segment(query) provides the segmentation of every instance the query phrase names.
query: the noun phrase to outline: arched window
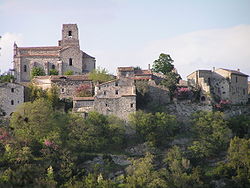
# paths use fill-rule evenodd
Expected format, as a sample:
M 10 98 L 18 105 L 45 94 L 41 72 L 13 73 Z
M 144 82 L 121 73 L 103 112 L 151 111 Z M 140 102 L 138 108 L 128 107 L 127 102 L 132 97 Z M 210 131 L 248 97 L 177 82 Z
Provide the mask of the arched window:
M 11 100 L 11 105 L 14 105 L 14 100 Z
M 69 66 L 72 66 L 73 65 L 73 61 L 72 58 L 69 58 Z
M 71 37 L 72 37 L 72 31 L 68 31 L 68 36 Z
M 52 65 L 52 69 L 55 69 L 55 65 L 53 63 Z
M 11 92 L 14 93 L 14 88 L 11 88 Z
M 27 65 L 24 65 L 24 72 L 27 72 Z

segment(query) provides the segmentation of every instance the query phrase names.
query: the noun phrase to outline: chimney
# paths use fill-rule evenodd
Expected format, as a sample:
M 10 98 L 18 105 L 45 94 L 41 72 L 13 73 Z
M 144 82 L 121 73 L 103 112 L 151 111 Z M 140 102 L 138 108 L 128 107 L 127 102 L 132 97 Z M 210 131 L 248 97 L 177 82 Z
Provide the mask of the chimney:
M 213 73 L 215 71 L 215 67 L 213 67 Z
M 240 72 L 240 69 L 238 67 L 237 71 Z
M 148 70 L 151 70 L 151 67 L 149 63 L 148 66 Z

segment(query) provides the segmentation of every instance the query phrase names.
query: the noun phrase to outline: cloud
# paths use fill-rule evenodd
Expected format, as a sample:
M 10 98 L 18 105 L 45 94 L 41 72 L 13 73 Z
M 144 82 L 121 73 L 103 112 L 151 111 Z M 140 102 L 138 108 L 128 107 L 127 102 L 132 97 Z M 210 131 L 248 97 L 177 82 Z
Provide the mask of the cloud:
M 12 60 L 13 62 L 13 46 L 14 42 L 21 44 L 22 42 L 22 35 L 20 34 L 10 33 L 6 33 L 4 34 L 3 34 L 1 39 L 0 40 L 0 49 L 1 47 L 0 54 L 0 67 L 1 73 L 2 73 L 8 70 L 13 67 Z
M 185 80 L 187 75 L 194 71 L 198 69 L 212 69 L 213 67 L 218 68 L 227 68 L 235 70 L 239 68 L 243 72 L 250 75 L 250 25 L 241 25 L 233 27 L 221 29 L 217 29 L 203 30 L 185 34 L 171 38 L 163 39 L 158 41 L 154 41 L 148 44 L 144 49 L 140 55 L 143 63 L 144 67 L 149 63 L 151 63 L 156 59 L 157 59 L 160 53 L 166 53 L 170 54 L 175 61 L 174 63 L 178 71 L 182 76 Z

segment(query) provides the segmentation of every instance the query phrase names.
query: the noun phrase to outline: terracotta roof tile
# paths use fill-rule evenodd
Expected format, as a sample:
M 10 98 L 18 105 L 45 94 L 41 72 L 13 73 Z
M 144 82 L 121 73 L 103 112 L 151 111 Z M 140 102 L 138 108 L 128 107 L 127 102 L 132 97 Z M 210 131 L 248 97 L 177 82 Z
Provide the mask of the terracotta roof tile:
M 76 101 L 86 101 L 93 100 L 96 98 L 92 97 L 73 97 L 73 100 Z
M 118 71 L 134 71 L 134 67 L 118 67 Z
M 233 70 L 222 68 L 220 68 L 220 69 L 230 72 L 230 73 L 244 76 L 249 76 L 239 71 Z
M 88 77 L 88 75 L 86 74 L 84 75 L 59 75 L 43 76 L 36 76 L 35 79 L 50 79 L 52 81 L 58 81 L 66 79 L 67 80 L 82 80 L 91 81 Z
M 38 47 L 18 47 L 19 50 L 59 50 L 63 47 L 57 46 L 42 46 Z
M 59 54 L 21 54 L 20 57 L 59 57 Z

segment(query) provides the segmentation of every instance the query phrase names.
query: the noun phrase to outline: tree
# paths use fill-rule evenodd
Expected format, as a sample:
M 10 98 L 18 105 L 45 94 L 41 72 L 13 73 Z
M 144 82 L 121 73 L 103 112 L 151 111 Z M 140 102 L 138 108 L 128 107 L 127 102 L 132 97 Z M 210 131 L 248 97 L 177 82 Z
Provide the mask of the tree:
M 232 178 L 236 183 L 237 184 L 242 186 L 240 187 L 249 187 L 250 185 L 250 139 L 241 139 L 236 137 L 231 140 L 229 149 L 228 150 L 228 166 L 234 169 L 236 173 Z
M 128 175 L 126 176 L 125 181 L 125 187 L 132 188 L 153 188 L 162 187 L 160 188 L 168 187 L 162 177 L 161 179 L 160 173 L 154 169 L 153 160 L 154 156 L 149 153 L 148 152 L 144 158 L 140 158 L 136 160 L 132 160 L 132 164 L 126 169 Z
M 39 99 L 32 102 L 27 102 L 22 104 L 12 116 L 10 122 L 10 127 L 13 129 L 15 137 L 19 140 L 28 143 L 38 142 L 43 144 L 47 138 L 51 138 L 52 135 L 58 134 L 61 139 L 66 132 L 65 124 L 67 123 L 67 116 L 58 112 L 54 112 L 52 107 L 49 102 L 45 99 Z
M 228 128 L 227 123 L 223 118 L 223 113 L 219 112 L 212 112 L 200 111 L 202 112 L 195 113 L 193 116 L 193 124 L 192 131 L 195 136 L 194 135 L 193 143 L 189 148 L 192 154 L 192 157 L 198 159 L 203 159 L 206 157 L 212 156 L 219 152 L 220 152 L 226 149 L 231 137 L 231 130 Z
M 34 67 L 31 71 L 31 78 L 34 78 L 36 76 L 45 76 L 45 72 L 44 72 L 43 68 L 39 67 Z
M 229 119 L 229 127 L 232 131 L 235 136 L 242 138 L 250 138 L 250 116 L 248 115 L 238 115 L 240 116 L 236 116 Z
M 165 75 L 173 70 L 174 68 L 173 62 L 174 62 L 170 56 L 170 55 L 162 53 L 161 53 L 159 57 L 159 59 L 158 59 L 153 62 L 153 66 L 152 69 L 154 72 L 161 73 Z
M 174 134 L 178 127 L 178 125 L 175 116 L 169 115 L 165 113 L 158 112 L 154 114 L 150 113 L 145 113 L 142 111 L 138 111 L 135 113 L 130 115 L 129 121 L 130 123 L 135 129 L 138 136 L 142 138 L 143 141 L 148 141 L 155 146 L 158 146 L 162 144 L 171 138 Z
M 171 187 L 180 188 L 187 188 L 200 187 L 200 188 L 204 187 L 203 183 L 200 178 L 201 176 L 201 172 L 199 168 L 192 168 L 190 161 L 183 156 L 184 155 L 180 148 L 177 146 L 173 146 L 172 148 L 168 150 L 166 155 L 164 161 L 167 167 L 166 169 L 165 176 L 167 184 Z
M 93 82 L 100 82 L 100 83 L 109 81 L 113 79 L 112 77 L 104 67 L 103 69 L 99 67 L 96 69 L 92 70 L 89 74 L 89 79 L 93 80 Z
M 153 62 L 153 66 L 152 70 L 155 72 L 164 74 L 165 78 L 164 79 L 161 83 L 163 85 L 168 88 L 169 88 L 171 94 L 173 97 L 174 92 L 176 89 L 179 82 L 181 78 L 179 74 L 178 73 L 174 71 L 174 67 L 173 62 L 174 62 L 170 56 L 170 55 L 162 53 L 161 53 L 158 59 Z

